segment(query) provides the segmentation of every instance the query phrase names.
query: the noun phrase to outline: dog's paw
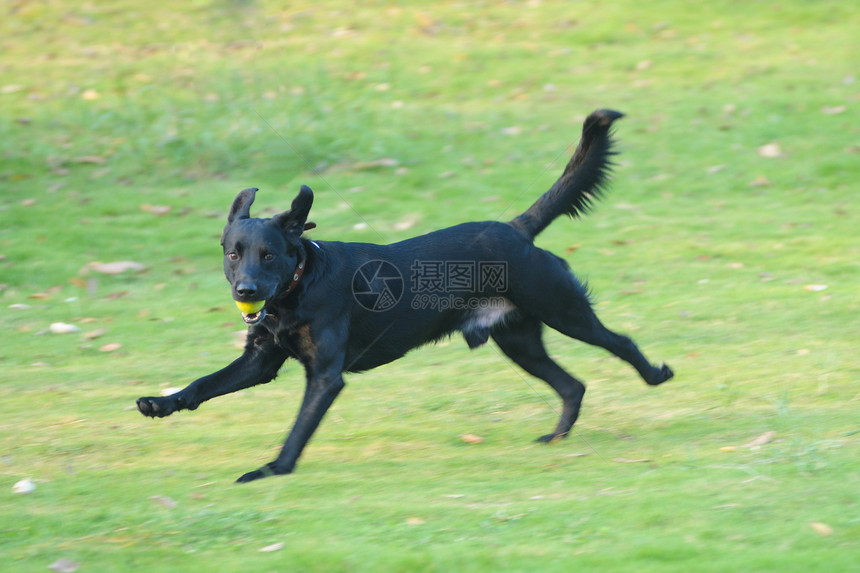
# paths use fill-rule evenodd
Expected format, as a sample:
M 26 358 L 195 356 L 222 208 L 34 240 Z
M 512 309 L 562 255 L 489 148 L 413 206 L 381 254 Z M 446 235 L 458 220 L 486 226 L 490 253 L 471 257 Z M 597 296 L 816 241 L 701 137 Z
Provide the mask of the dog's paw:
M 655 373 L 650 379 L 645 381 L 650 385 L 655 386 L 667 381 L 675 375 L 673 371 L 667 364 L 663 363 L 657 368 L 655 368 Z
M 536 442 L 542 443 L 551 444 L 556 442 L 567 437 L 568 431 L 563 433 L 553 433 L 547 434 L 537 438 Z
M 257 480 L 262 478 L 267 477 L 261 470 L 253 470 L 255 471 L 248 472 L 239 477 L 236 481 L 236 483 L 246 483 Z
M 141 414 L 150 417 L 166 417 L 179 409 L 175 398 L 169 396 L 167 397 L 144 397 L 140 398 L 136 401 L 137 407 Z
M 280 471 L 272 467 L 270 463 L 261 468 L 244 474 L 237 479 L 235 483 L 245 483 L 271 476 L 291 473 L 291 471 Z

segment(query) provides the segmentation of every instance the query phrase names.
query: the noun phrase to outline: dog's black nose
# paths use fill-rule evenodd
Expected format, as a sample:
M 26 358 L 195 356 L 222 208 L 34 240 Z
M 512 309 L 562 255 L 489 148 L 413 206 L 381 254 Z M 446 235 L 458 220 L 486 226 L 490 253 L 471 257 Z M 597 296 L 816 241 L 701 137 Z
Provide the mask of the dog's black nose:
M 253 298 L 257 293 L 257 288 L 255 284 L 251 283 L 240 283 L 236 285 L 236 292 L 240 297 L 247 298 Z

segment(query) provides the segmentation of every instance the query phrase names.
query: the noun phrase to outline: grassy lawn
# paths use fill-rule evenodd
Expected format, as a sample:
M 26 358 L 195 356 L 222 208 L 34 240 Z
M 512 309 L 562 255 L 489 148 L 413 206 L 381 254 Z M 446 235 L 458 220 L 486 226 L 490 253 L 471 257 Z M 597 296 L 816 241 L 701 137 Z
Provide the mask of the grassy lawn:
M 860 367 L 855 356 L 860 330 L 860 113 L 860 6 L 841 1 L 657 2 L 351 3 L 329 0 L 294 5 L 260 0 L 76 2 L 21 0 L 0 5 L 0 561 L 12 571 L 43 571 L 60 560 L 80 571 L 782 571 L 854 571 L 860 561 Z M 652 360 L 669 362 L 677 378 L 658 388 L 647 388 L 627 365 L 595 349 L 548 332 L 551 354 L 588 385 L 583 414 L 569 439 L 546 447 L 532 440 L 553 428 L 561 404 L 549 388 L 514 367 L 492 344 L 471 353 L 459 336 L 362 375 L 352 376 L 292 475 L 235 486 L 234 479 L 275 456 L 301 400 L 303 372 L 290 362 L 276 381 L 155 422 L 136 413 L 134 399 L 183 385 L 234 360 L 241 322 L 223 278 L 218 241 L 231 200 L 244 186 L 260 187 L 254 213 L 264 216 L 286 209 L 301 183 L 315 188 L 314 239 L 390 242 L 468 220 L 511 219 L 553 183 L 576 142 L 583 117 L 598 106 L 620 109 L 618 162 L 609 196 L 583 221 L 557 221 L 537 242 L 564 257 L 594 290 L 603 322 L 632 336 Z M 140 262 L 143 272 L 100 273 L 94 263 Z M 29 477 L 37 488 L 27 495 L 12 493 L 13 484 Z M 53 323 L 73 324 L 78 331 L 56 335 Z

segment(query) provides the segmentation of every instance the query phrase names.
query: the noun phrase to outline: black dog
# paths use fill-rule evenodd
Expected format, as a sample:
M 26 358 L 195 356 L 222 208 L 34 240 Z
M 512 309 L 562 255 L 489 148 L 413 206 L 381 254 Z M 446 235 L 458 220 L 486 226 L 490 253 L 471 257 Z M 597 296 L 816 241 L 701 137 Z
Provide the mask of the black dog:
M 299 455 L 343 386 L 342 373 L 368 370 L 399 358 L 411 349 L 460 331 L 472 349 L 493 338 L 504 353 L 529 373 L 549 383 L 563 399 L 563 411 L 554 431 L 538 439 L 547 443 L 567 435 L 577 418 L 586 387 L 549 358 L 541 341 L 544 324 L 568 336 L 604 348 L 632 365 L 648 385 L 658 385 L 674 376 L 668 365 L 652 366 L 630 339 L 607 330 L 594 314 L 586 288 L 576 279 L 564 260 L 533 245 L 534 238 L 562 213 L 576 218 L 587 211 L 606 183 L 613 153 L 609 127 L 622 113 L 599 109 L 585 120 L 579 145 L 558 181 L 525 212 L 509 222 L 470 222 L 389 245 L 312 241 L 301 236 L 313 223 L 306 222 L 314 196 L 304 185 L 289 210 L 270 219 L 249 218 L 256 189 L 245 189 L 234 199 L 222 237 L 225 273 L 249 331 L 243 355 L 226 368 L 199 379 L 171 396 L 139 398 L 136 404 L 143 415 L 162 418 L 182 409 L 193 410 L 208 399 L 273 380 L 287 358 L 297 358 L 306 369 L 306 391 L 294 426 L 276 460 L 239 478 L 239 483 L 293 471 Z

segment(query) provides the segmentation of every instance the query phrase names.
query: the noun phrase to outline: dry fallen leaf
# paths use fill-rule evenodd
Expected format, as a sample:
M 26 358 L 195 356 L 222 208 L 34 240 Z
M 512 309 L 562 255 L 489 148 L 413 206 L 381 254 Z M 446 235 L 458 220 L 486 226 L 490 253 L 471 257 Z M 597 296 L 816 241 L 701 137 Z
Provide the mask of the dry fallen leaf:
M 147 267 L 143 264 L 131 261 L 119 261 L 115 262 L 103 263 L 92 262 L 86 267 L 96 272 L 104 274 L 115 275 L 121 274 L 128 271 L 141 272 L 147 270 Z
M 482 443 L 485 439 L 474 434 L 466 434 L 461 436 L 461 440 L 465 443 L 474 444 Z
M 83 337 L 88 340 L 94 340 L 106 334 L 109 330 L 102 328 L 84 333 Z
M 57 294 L 61 291 L 62 287 L 60 286 L 55 286 L 50 288 L 43 292 L 35 293 L 28 296 L 29 299 L 38 300 L 46 300 Z
M 385 157 L 380 159 L 364 162 L 358 162 L 352 165 L 352 168 L 356 170 L 368 170 L 385 167 L 396 167 L 400 164 L 396 158 Z
M 101 352 L 113 352 L 121 348 L 123 344 L 114 342 L 115 343 L 108 343 L 100 347 L 99 350 Z
M 100 165 L 106 163 L 107 160 L 104 157 L 95 155 L 89 155 L 85 156 L 81 156 L 73 159 L 72 161 L 76 163 L 87 164 L 96 164 Z
M 259 550 L 259 552 L 272 552 L 277 551 L 283 549 L 284 545 L 284 543 L 280 542 L 278 543 L 272 544 L 264 547 Z
M 131 291 L 119 291 L 108 294 L 105 298 L 105 300 L 116 300 L 120 298 L 122 298 L 129 295 Z
M 832 527 L 824 523 L 820 522 L 810 522 L 809 525 L 815 532 L 822 536 L 828 536 L 832 535 L 834 531 Z
M 759 156 L 766 158 L 774 158 L 781 157 L 783 154 L 781 149 L 777 143 L 769 143 L 756 149 Z
M 171 498 L 167 496 L 158 495 L 154 495 L 149 498 L 150 500 L 155 502 L 159 504 L 168 509 L 172 509 L 177 506 L 177 502 Z
M 777 432 L 774 431 L 767 431 L 744 445 L 743 447 L 754 448 L 759 447 L 768 443 L 772 441 Z
M 811 292 L 818 292 L 828 289 L 827 285 L 821 284 L 809 284 L 804 286 L 804 290 Z
M 167 215 L 172 210 L 172 206 L 160 205 L 153 205 L 146 203 L 140 206 L 141 210 L 148 213 L 156 215 L 161 216 Z
M 419 517 L 411 517 L 406 520 L 407 525 L 414 526 L 421 525 L 425 523 L 426 523 L 425 520 Z
M 620 458 L 615 458 L 614 461 L 620 463 L 646 463 L 652 461 L 649 459 L 644 459 L 646 458 L 638 459 L 630 459 L 622 457 L 618 457 Z
M 847 106 L 842 105 L 840 106 L 825 106 L 821 108 L 822 113 L 826 115 L 835 115 L 843 113 L 847 110 Z
M 413 217 L 407 217 L 407 218 L 394 224 L 394 229 L 400 231 L 408 230 L 413 227 L 416 223 L 416 219 Z

